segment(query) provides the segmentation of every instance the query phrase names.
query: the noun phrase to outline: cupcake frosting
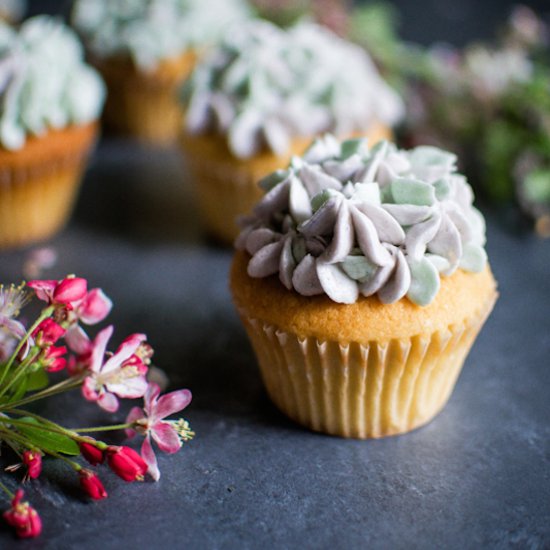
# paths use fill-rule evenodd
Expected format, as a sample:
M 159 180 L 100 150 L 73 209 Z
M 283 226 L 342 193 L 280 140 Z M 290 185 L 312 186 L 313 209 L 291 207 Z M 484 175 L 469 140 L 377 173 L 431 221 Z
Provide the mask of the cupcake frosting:
M 329 131 L 342 136 L 364 131 L 375 121 L 391 125 L 400 119 L 403 113 L 403 104 L 398 95 L 384 82 L 370 58 L 362 49 L 345 41 L 323 27 L 310 23 L 302 23 L 286 31 L 262 21 L 253 21 L 241 27 L 238 32 L 228 32 L 219 45 L 196 69 L 184 90 L 184 100 L 187 105 L 186 125 L 191 134 L 215 131 L 227 136 L 228 145 L 235 157 L 248 158 L 265 146 L 280 156 L 288 151 L 293 137 L 306 137 Z
M 130 55 L 136 65 L 145 70 L 154 68 L 160 60 L 179 55 L 189 48 L 203 47 L 216 41 L 226 28 L 236 22 L 249 18 L 249 10 L 244 0 L 77 0 L 73 12 L 73 23 L 84 36 L 88 46 L 94 54 L 102 58 L 120 55 Z
M 42 135 L 50 129 L 59 129 L 74 124 L 79 125 L 94 121 L 100 114 L 105 94 L 104 85 L 98 74 L 83 61 L 83 50 L 77 37 L 70 29 L 54 18 L 39 16 L 26 21 L 18 31 L 0 22 L 0 143 L 5 149 L 14 150 L 22 148 L 28 135 Z
M 353 303 L 361 296 L 377 295 L 383 303 L 391 303 L 406 297 L 421 307 L 430 304 L 439 290 L 441 276 L 450 276 L 457 268 L 473 272 L 483 271 L 486 263 L 484 218 L 473 205 L 473 193 L 464 176 L 456 172 L 456 155 L 425 145 L 405 152 L 389 142 L 381 142 L 369 149 L 365 138 L 339 142 L 330 134 L 313 143 L 303 157 L 294 157 L 288 169 L 275 172 L 260 182 L 266 193 L 251 215 L 241 221 L 243 229 L 235 244 L 239 250 L 246 250 L 251 256 L 247 272 L 252 278 L 277 275 L 284 286 L 306 296 L 325 294 L 337 303 Z

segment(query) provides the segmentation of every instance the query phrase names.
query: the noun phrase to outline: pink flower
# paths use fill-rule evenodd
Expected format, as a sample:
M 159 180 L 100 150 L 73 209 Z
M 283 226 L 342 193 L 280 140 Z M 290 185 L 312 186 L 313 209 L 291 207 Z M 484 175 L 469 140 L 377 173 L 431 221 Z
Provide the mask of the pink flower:
M 87 280 L 75 277 L 69 277 L 60 281 L 50 280 L 36 280 L 28 282 L 27 286 L 34 290 L 37 297 L 41 300 L 46 302 L 51 305 L 60 305 L 73 307 L 74 302 L 79 302 L 84 299 L 87 293 Z
M 81 488 L 94 500 L 102 500 L 108 496 L 106 491 L 101 481 L 95 473 L 88 469 L 84 468 L 79 471 L 80 481 Z
M 104 462 L 105 457 L 103 451 L 96 446 L 91 443 L 81 442 L 79 445 L 82 456 L 91 464 L 95 466 Z
M 90 291 L 76 308 L 76 316 L 85 324 L 90 325 L 94 325 L 100 322 L 106 318 L 112 309 L 112 301 L 105 295 L 101 289 L 96 288 Z
M 148 469 L 147 465 L 141 456 L 131 448 L 123 446 L 109 446 L 106 451 L 107 463 L 114 473 L 127 482 L 139 481 L 143 481 L 144 476 Z
M 45 346 L 54 344 L 65 335 L 66 331 L 63 327 L 50 318 L 45 318 L 33 332 L 32 335 L 34 338 L 37 345 L 41 346 Z
M 164 421 L 165 418 L 182 410 L 189 404 L 192 398 L 191 392 L 185 389 L 172 392 L 160 397 L 160 387 L 154 383 L 149 383 L 144 398 L 144 409 L 137 407 L 132 408 L 127 418 L 127 423 L 131 423 L 136 428 L 126 430 L 128 437 L 133 437 L 137 432 L 145 436 L 141 449 L 141 453 L 148 466 L 148 473 L 157 481 L 160 477 L 160 472 L 158 468 L 156 457 L 151 444 L 151 437 L 154 439 L 161 451 L 171 454 L 176 452 L 182 447 L 182 437 L 181 424 L 173 421 Z M 188 431 L 188 437 L 193 432 Z
M 35 509 L 26 502 L 22 502 L 24 494 L 23 490 L 18 489 L 15 494 L 12 500 L 10 509 L 4 512 L 3 516 L 7 523 L 16 529 L 17 535 L 21 538 L 32 538 L 37 536 L 41 533 L 42 527 L 41 519 Z
M 27 475 L 29 479 L 34 479 L 38 478 L 42 470 L 42 458 L 40 453 L 30 450 L 26 450 L 23 454 L 22 460 L 24 465 L 27 467 Z
M 118 408 L 118 398 L 135 398 L 143 396 L 147 388 L 147 382 L 145 377 L 148 368 L 136 354 L 146 338 L 144 334 L 135 334 L 125 339 L 114 354 L 104 362 L 104 358 L 107 344 L 113 332 L 113 327 L 109 326 L 98 333 L 93 342 L 89 368 L 89 375 L 85 378 L 82 388 L 82 393 L 87 400 L 96 401 L 101 407 L 109 412 L 115 412 Z

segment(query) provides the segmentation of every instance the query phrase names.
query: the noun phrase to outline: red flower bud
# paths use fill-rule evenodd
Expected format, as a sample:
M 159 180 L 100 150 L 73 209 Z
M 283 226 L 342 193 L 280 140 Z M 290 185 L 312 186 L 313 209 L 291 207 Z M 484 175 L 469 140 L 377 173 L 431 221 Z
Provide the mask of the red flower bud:
M 102 500 L 108 496 L 106 491 L 102 483 L 98 477 L 93 471 L 84 468 L 79 472 L 81 488 L 94 500 Z
M 27 468 L 27 474 L 30 479 L 34 479 L 38 478 L 41 472 L 42 468 L 42 458 L 40 453 L 34 451 L 28 450 L 23 453 L 23 463 Z
M 95 466 L 104 462 L 105 457 L 103 451 L 96 446 L 91 443 L 81 442 L 79 445 L 82 456 L 91 464 Z
M 148 469 L 148 466 L 139 454 L 131 448 L 123 446 L 109 446 L 106 451 L 107 461 L 113 472 L 124 480 L 130 482 L 137 481 L 142 481 Z
M 42 527 L 41 519 L 35 509 L 26 502 L 21 502 L 24 494 L 22 490 L 18 488 L 11 503 L 11 508 L 3 513 L 3 517 L 8 524 L 16 529 L 17 535 L 21 538 L 32 538 L 37 536 L 41 533 Z
M 32 335 L 36 340 L 37 344 L 41 346 L 53 345 L 62 337 L 66 334 L 66 330 L 57 323 L 52 318 L 47 318 L 40 323 L 40 325 L 33 331 Z
M 47 350 L 43 359 L 44 367 L 47 372 L 56 372 L 64 369 L 67 364 L 67 360 L 64 356 L 67 352 L 67 348 L 64 346 L 49 346 Z

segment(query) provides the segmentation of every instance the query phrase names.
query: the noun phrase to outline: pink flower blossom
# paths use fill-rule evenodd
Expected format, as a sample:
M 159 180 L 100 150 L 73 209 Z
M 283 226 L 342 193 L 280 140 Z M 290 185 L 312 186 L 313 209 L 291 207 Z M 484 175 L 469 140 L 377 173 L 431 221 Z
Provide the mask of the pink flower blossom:
M 33 479 L 38 478 L 42 470 L 42 458 L 40 453 L 35 451 L 30 450 L 26 450 L 23 454 L 22 459 L 23 463 L 27 468 L 27 474 L 28 478 Z
M 127 423 L 131 423 L 135 429 L 126 430 L 128 437 L 133 437 L 137 432 L 145 436 L 141 449 L 141 453 L 148 466 L 148 473 L 157 481 L 160 477 L 160 473 L 151 441 L 151 437 L 155 440 L 160 450 L 169 454 L 177 452 L 182 447 L 182 435 L 180 423 L 163 419 L 182 410 L 189 404 L 192 398 L 191 392 L 185 389 L 172 392 L 159 397 L 161 388 L 155 383 L 149 383 L 144 398 L 144 409 L 137 407 L 132 408 L 127 418 Z M 187 431 L 189 435 L 193 432 Z
M 125 339 L 114 354 L 104 362 L 104 358 L 107 344 L 113 332 L 113 327 L 109 326 L 98 333 L 92 345 L 89 369 L 89 375 L 85 378 L 82 388 L 82 393 L 87 400 L 96 401 L 101 407 L 109 412 L 115 412 L 119 405 L 117 397 L 124 398 L 137 398 L 143 396 L 147 388 L 147 382 L 145 376 L 148 368 L 136 354 L 146 338 L 144 334 L 134 334 Z
M 78 319 L 87 325 L 94 325 L 100 322 L 106 318 L 112 309 L 112 301 L 105 295 L 101 289 L 96 288 L 87 293 L 87 294 L 82 301 L 75 309 Z
M 108 496 L 106 491 L 101 481 L 97 475 L 92 471 L 88 469 L 84 468 L 79 471 L 80 481 L 81 488 L 94 500 L 102 500 Z
M 28 282 L 27 286 L 34 290 L 37 297 L 41 300 L 46 302 L 51 305 L 61 305 L 73 308 L 75 303 L 78 303 L 85 298 L 87 291 L 87 282 L 84 278 L 69 277 L 60 281 L 50 280 L 36 280 Z
M 144 476 L 148 469 L 147 465 L 141 456 L 131 448 L 123 446 L 109 446 L 106 450 L 107 463 L 114 473 L 127 482 L 139 481 L 143 481 Z
M 41 519 L 35 509 L 26 502 L 22 502 L 24 494 L 23 490 L 18 489 L 15 494 L 12 500 L 10 509 L 4 512 L 3 516 L 7 523 L 16 529 L 17 535 L 21 538 L 31 538 L 36 537 L 41 533 L 42 527 Z

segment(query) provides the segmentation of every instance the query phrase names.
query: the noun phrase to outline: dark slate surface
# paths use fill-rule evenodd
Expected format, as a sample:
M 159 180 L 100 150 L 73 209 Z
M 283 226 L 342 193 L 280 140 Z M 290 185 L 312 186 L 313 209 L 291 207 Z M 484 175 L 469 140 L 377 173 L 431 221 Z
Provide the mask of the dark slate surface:
M 502 296 L 472 351 L 448 406 L 429 426 L 407 435 L 378 441 L 345 440 L 311 433 L 287 421 L 267 400 L 252 353 L 226 290 L 231 252 L 205 242 L 197 227 L 193 204 L 177 152 L 159 153 L 112 141 L 101 147 L 87 177 L 74 220 L 68 229 L 52 242 L 59 254 L 59 263 L 47 276 L 76 272 L 107 291 L 116 303 L 112 316 L 118 340 L 135 331 L 145 331 L 156 349 L 156 362 L 169 373 L 172 388 L 189 386 L 195 397 L 186 413 L 198 436 L 176 456 L 159 456 L 162 478 L 158 483 L 126 484 L 102 469 L 110 499 L 97 503 L 85 501 L 70 470 L 48 461 L 42 478 L 28 486 L 28 495 L 44 519 L 44 535 L 37 541 L 16 543 L 9 529 L 0 526 L 0 548 L 81 549 L 155 548 L 227 549 L 234 548 L 550 548 L 550 245 L 490 214 L 488 248 Z M 108 417 L 75 394 L 53 400 L 39 409 L 60 419 L 76 409 L 71 425 L 98 424 Z M 0 280 L 18 280 L 26 252 L 0 253 Z

